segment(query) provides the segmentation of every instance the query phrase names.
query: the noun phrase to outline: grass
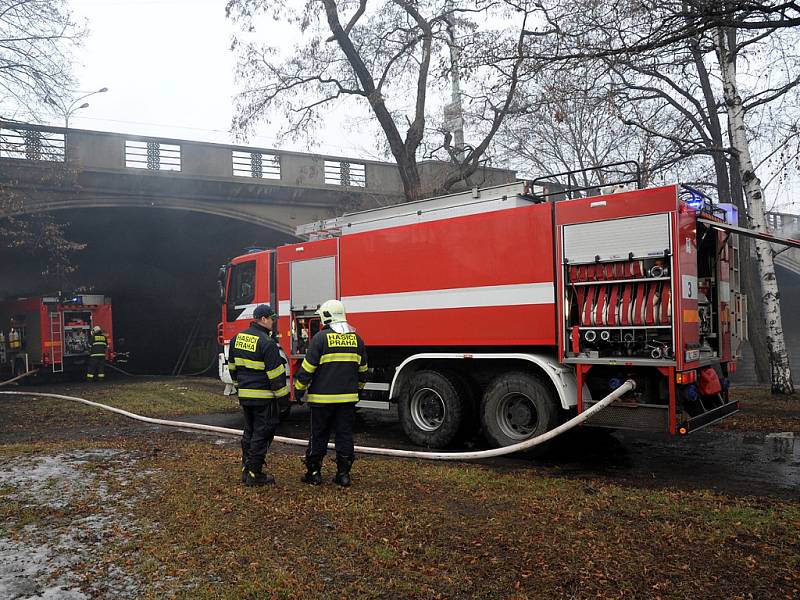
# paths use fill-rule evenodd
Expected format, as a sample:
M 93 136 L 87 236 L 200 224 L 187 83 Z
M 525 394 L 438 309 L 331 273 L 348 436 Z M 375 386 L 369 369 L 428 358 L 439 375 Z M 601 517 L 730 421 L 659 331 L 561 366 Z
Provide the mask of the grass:
M 800 432 L 800 394 L 796 393 L 792 396 L 780 396 L 771 394 L 769 388 L 765 386 L 756 387 L 736 386 L 731 389 L 731 397 L 739 401 L 741 411 L 716 425 L 720 429 L 731 430 L 769 432 Z
M 315 488 L 298 482 L 303 469 L 298 457 L 274 448 L 266 465 L 279 481 L 277 486 L 253 489 L 239 484 L 239 452 L 171 431 L 162 435 L 88 440 L 20 442 L 0 445 L 0 459 L 7 461 L 91 448 L 114 448 L 123 452 L 114 462 L 83 466 L 113 494 L 120 532 L 83 566 L 96 582 L 112 566 L 130 570 L 142 584 L 139 598 L 338 598 L 794 598 L 800 597 L 800 502 L 758 497 L 730 497 L 716 492 L 642 488 L 612 484 L 605 479 L 552 477 L 535 468 L 496 468 L 486 465 L 361 458 L 354 464 L 354 487 L 345 490 L 331 484 L 332 460 L 325 463 L 326 484 Z M 56 392 L 79 395 L 145 414 L 168 416 L 226 408 L 234 401 L 222 397 L 217 382 L 132 381 L 93 388 L 82 386 Z M 57 511 L 16 499 L 13 482 L 0 486 L 0 535 L 10 538 L 33 525 L 53 536 L 69 531 L 76 515 L 93 514 L 105 501 L 90 491 L 76 504 Z M 2 431 L 36 422 L 39 434 L 104 414 L 82 406 L 46 401 L 13 402 L 15 410 L 3 414 Z M 800 405 L 738 390 L 747 422 L 785 424 L 797 418 Z M 116 466 L 122 463 L 138 475 L 133 485 Z
M 328 483 L 316 489 L 298 482 L 301 467 L 296 456 L 271 455 L 269 463 L 280 484 L 274 487 L 253 490 L 237 484 L 236 451 L 170 439 L 158 453 L 139 466 L 154 472 L 135 510 L 145 524 L 131 546 L 112 550 L 111 561 L 131 560 L 131 547 L 144 579 L 175 577 L 172 588 L 146 592 L 144 597 L 226 598 L 269 597 L 449 598 L 576 597 L 738 597 L 745 591 L 757 597 L 792 598 L 800 591 L 800 514 L 796 503 L 757 499 L 731 499 L 713 493 L 647 490 L 590 482 L 537 477 L 533 470 L 498 472 L 486 467 L 372 459 L 358 460 L 354 469 L 356 486 L 345 491 Z
M 209 378 L 162 378 L 156 379 L 142 378 L 92 384 L 82 383 L 42 386 L 25 386 L 3 391 L 30 392 L 40 392 L 79 397 L 146 416 L 166 418 L 187 415 L 195 415 L 238 410 L 238 401 L 234 398 L 223 396 L 222 387 L 218 380 Z M 3 426 L 4 431 L 29 429 L 31 422 L 42 423 L 51 429 L 104 425 L 116 423 L 125 418 L 79 403 L 65 404 L 64 400 L 32 397 L 16 397 L 0 396 L 0 406 L 7 404 L 14 406 Z

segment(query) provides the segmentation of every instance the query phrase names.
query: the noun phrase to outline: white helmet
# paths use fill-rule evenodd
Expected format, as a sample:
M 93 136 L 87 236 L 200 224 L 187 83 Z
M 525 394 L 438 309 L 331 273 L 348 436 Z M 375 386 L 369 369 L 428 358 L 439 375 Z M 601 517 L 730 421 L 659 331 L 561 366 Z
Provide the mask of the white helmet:
M 92 330 L 92 331 L 94 334 L 98 334 L 102 332 L 102 328 L 99 326 L 94 326 Z
M 335 299 L 331 299 L 323 303 L 316 312 L 321 318 L 323 325 L 346 322 L 345 308 L 341 301 Z

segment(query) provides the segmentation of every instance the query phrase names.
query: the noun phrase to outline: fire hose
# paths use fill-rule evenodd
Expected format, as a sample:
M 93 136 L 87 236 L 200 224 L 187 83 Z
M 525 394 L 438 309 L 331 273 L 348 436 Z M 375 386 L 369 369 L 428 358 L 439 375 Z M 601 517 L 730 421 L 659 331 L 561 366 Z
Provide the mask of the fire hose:
M 19 375 L 8 380 L 0 382 L 0 387 L 7 385 L 22 379 L 26 377 L 34 374 L 38 372 L 38 369 L 34 369 Z
M 417 451 L 360 446 L 355 446 L 355 452 L 386 456 L 435 460 L 473 460 L 501 456 L 529 449 L 547 442 L 582 423 L 598 412 L 602 410 L 629 391 L 635 389 L 636 385 L 633 380 L 628 380 L 604 398 L 583 412 L 551 430 L 540 435 L 515 444 L 494 449 L 468 452 L 439 452 Z M 119 414 L 132 419 L 152 424 L 237 436 L 243 435 L 241 430 L 201 424 L 145 417 L 117 408 L 80 398 L 56 394 L 32 392 L 0 392 L 0 395 L 15 395 L 47 397 L 77 402 Z M 276 436 L 273 441 L 290 445 L 308 446 L 306 440 Z M 328 448 L 335 448 L 334 444 L 330 443 Z

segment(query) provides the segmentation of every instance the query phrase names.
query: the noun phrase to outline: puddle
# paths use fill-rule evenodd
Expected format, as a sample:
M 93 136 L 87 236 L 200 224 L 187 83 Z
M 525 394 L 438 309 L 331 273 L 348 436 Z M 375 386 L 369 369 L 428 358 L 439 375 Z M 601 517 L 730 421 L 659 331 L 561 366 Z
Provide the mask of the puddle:
M 542 461 L 550 468 L 569 470 L 572 475 L 578 473 L 588 475 L 613 473 L 613 477 L 625 480 L 651 480 L 665 485 L 716 490 L 739 495 L 761 495 L 800 499 L 800 441 L 797 433 L 747 433 L 707 430 L 682 438 L 635 432 L 616 432 L 603 435 L 581 432 L 563 440 L 553 454 Z

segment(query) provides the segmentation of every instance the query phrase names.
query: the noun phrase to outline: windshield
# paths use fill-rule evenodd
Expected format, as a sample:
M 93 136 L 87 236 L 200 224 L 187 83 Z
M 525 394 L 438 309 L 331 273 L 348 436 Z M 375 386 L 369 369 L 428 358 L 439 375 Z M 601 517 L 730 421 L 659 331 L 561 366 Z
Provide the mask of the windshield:
M 253 303 L 255 296 L 255 292 L 256 262 L 253 260 L 234 265 L 231 270 L 226 300 L 227 321 L 235 321 L 248 305 Z

